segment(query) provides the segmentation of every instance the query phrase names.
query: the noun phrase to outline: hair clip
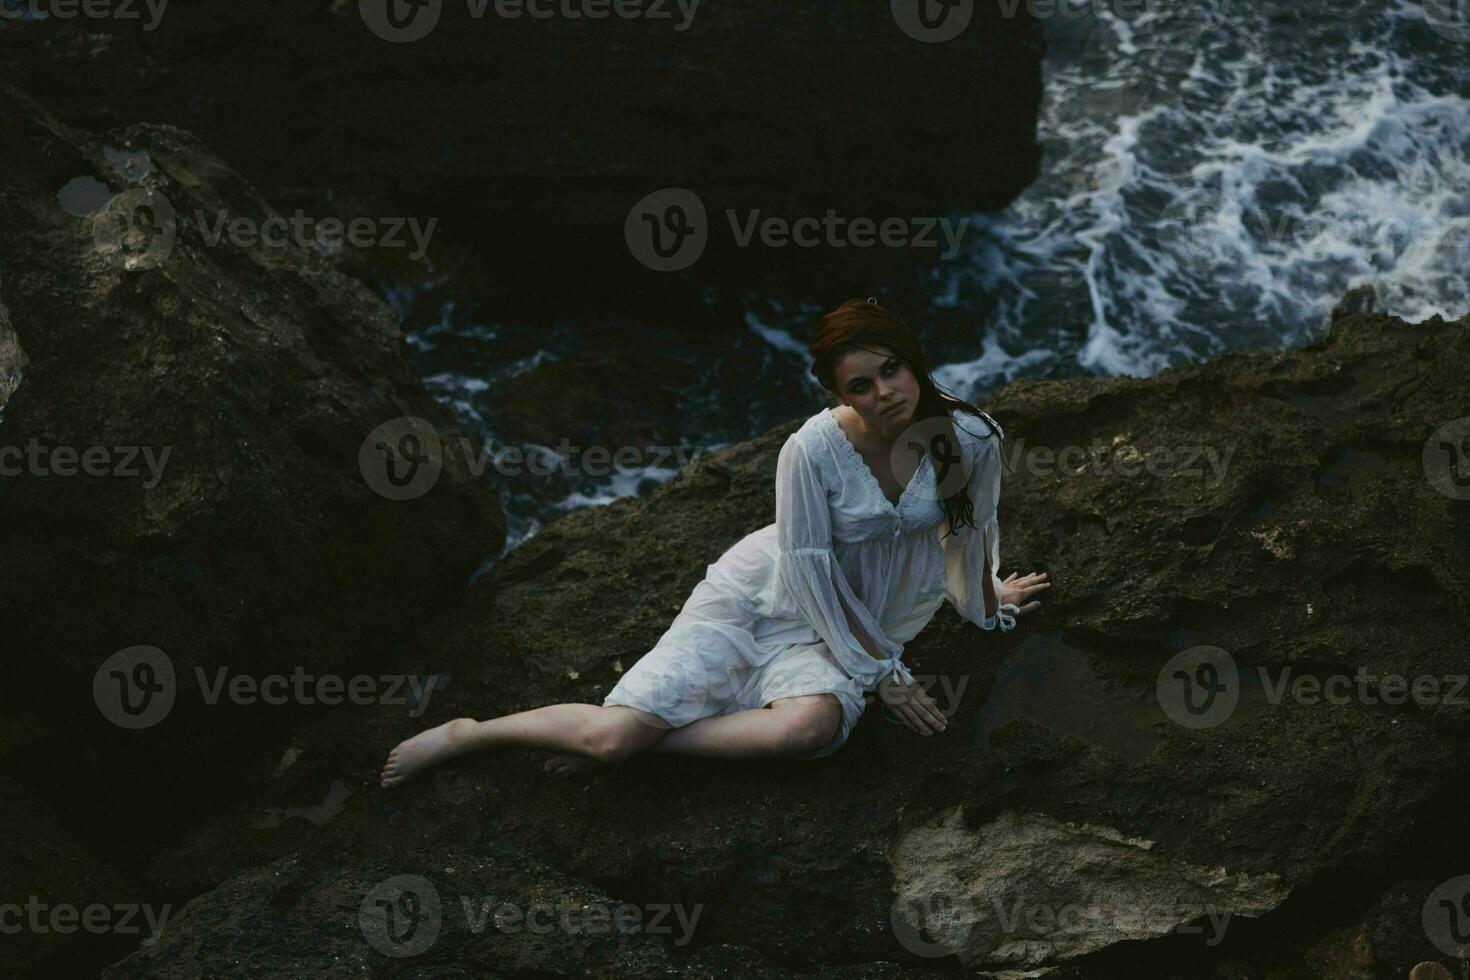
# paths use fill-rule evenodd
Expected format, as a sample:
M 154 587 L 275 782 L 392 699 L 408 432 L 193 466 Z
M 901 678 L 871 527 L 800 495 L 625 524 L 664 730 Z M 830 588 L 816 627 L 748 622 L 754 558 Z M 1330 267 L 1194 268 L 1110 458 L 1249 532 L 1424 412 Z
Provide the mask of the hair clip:
M 867 298 L 866 302 L 871 305 L 878 305 L 878 300 L 874 297 L 871 296 Z

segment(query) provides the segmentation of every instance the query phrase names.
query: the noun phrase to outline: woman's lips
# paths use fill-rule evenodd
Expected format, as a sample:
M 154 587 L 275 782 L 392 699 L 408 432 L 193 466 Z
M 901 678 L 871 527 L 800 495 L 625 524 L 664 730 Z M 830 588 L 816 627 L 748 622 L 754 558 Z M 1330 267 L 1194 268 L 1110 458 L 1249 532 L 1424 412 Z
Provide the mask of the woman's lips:
M 902 408 L 906 403 L 900 402 L 883 410 L 882 414 L 891 414 Z

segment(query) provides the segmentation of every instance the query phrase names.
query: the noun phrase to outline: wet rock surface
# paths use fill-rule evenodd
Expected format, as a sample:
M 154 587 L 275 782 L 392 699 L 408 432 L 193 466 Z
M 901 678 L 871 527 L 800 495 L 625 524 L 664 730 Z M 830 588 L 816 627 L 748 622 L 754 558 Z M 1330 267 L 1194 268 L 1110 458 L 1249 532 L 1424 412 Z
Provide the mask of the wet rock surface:
M 1470 865 L 1456 808 L 1466 776 L 1467 713 L 1450 691 L 1465 672 L 1470 502 L 1441 491 L 1465 472 L 1439 456 L 1437 429 L 1465 416 L 1470 321 L 1411 323 L 1345 311 L 1322 340 L 1298 351 L 1234 353 L 1146 378 L 1015 383 L 984 406 L 1006 427 L 1008 462 L 1001 499 L 1002 572 L 1047 570 L 1055 586 L 1011 634 L 982 633 L 944 607 L 904 656 L 951 718 L 946 735 L 924 739 L 869 710 L 839 753 L 822 761 L 729 762 L 643 754 L 611 769 L 559 782 L 541 773 L 541 754 L 507 750 L 459 760 L 389 793 L 377 789 L 376 772 L 392 744 L 431 723 L 600 697 L 655 642 L 709 564 L 742 535 L 772 520 L 775 455 L 801 419 L 696 461 L 651 495 L 569 515 L 516 549 L 414 643 L 410 669 L 449 675 L 421 716 L 384 707 L 343 709 L 294 732 L 292 751 L 253 805 L 203 829 L 149 866 L 151 878 L 193 898 L 155 943 L 110 968 L 108 978 L 244 975 L 244 964 L 308 965 L 316 975 L 450 976 L 526 972 L 703 976 L 731 969 L 756 975 L 918 976 L 965 969 L 999 977 L 1401 977 L 1419 961 L 1443 959 L 1421 916 L 1435 889 Z M 627 903 L 644 915 L 635 933 L 589 935 L 563 923 L 540 935 L 475 924 L 476 910 L 566 898 L 578 907 Z M 1065 711 L 1004 712 L 1004 672 L 1059 670 L 1074 690 Z M 256 827 L 266 809 L 321 803 L 336 780 L 351 790 L 335 817 Z M 1387 675 L 1438 680 L 1436 698 L 1402 697 Z M 683 908 L 690 936 L 650 926 L 652 907 Z M 1220 686 L 1220 711 L 1180 687 L 1179 673 Z M 1325 479 L 1350 449 L 1374 455 Z M 1157 446 L 1197 460 L 1163 465 Z M 412 946 L 420 928 L 437 930 L 423 949 Z M 1199 672 L 1200 647 L 1221 672 Z M 1075 689 L 1095 685 L 1093 708 Z

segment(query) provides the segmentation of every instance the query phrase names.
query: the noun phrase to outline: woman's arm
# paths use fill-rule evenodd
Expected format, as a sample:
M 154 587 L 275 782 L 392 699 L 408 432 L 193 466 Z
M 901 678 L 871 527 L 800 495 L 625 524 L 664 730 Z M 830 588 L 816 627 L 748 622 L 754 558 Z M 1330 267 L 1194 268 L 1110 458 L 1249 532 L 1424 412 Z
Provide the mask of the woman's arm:
M 797 435 L 790 436 L 779 454 L 776 477 L 777 587 L 822 638 L 848 677 L 868 691 L 892 671 L 911 677 L 899 659 L 903 648 L 886 637 L 877 621 L 851 587 L 832 552 L 832 533 L 828 499 L 817 465 Z
M 998 506 L 1001 483 L 1001 431 L 996 423 L 994 432 L 981 436 L 969 433 L 958 435 L 959 427 L 957 423 L 957 437 L 966 443 L 969 493 L 973 508 L 974 527 L 964 526 L 942 538 L 946 555 L 950 602 L 959 614 L 983 629 L 1008 631 L 1016 626 L 1015 616 L 1032 611 L 1039 606 L 1039 601 L 1024 602 L 1030 595 L 1050 586 L 1045 573 L 1028 575 L 1020 579 L 1014 572 L 1003 581 L 998 575 L 1000 530 L 998 520 Z M 944 534 L 947 526 L 941 522 L 940 533 Z
M 850 630 L 859 643 L 872 659 L 880 661 L 887 659 L 875 643 L 855 620 L 849 608 L 843 602 L 843 611 Z M 839 593 L 839 602 L 841 602 L 841 597 Z

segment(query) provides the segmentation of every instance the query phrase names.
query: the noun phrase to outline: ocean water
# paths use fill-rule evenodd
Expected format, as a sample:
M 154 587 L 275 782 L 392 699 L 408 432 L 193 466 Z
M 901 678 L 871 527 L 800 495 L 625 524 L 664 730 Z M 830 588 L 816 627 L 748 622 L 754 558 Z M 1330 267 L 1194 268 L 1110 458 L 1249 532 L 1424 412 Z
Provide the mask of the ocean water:
M 1387 311 L 1411 321 L 1464 315 L 1470 305 L 1470 42 L 1470 27 L 1427 17 L 1416 3 L 1306 1 L 1291 3 L 1126 3 L 1085 5 L 1086 15 L 1047 19 L 1046 97 L 1039 129 L 1044 148 L 1043 176 L 1002 214 L 978 217 L 990 233 L 970 268 L 950 269 L 933 283 L 936 301 L 964 306 L 995 304 L 978 330 L 983 345 L 978 358 L 947 364 L 938 380 L 974 394 L 1012 377 L 1049 372 L 1147 376 L 1169 366 L 1242 347 L 1276 349 L 1298 346 L 1319 334 L 1334 303 L 1351 287 L 1371 282 Z
M 930 311 L 905 311 L 911 321 L 926 322 L 926 313 L 963 317 L 965 335 L 934 346 L 937 381 L 973 401 L 1016 377 L 1140 376 L 1237 348 L 1285 349 L 1319 337 L 1333 305 L 1352 287 L 1371 283 L 1384 310 L 1414 322 L 1438 315 L 1452 320 L 1470 310 L 1470 5 L 1461 0 L 1295 0 L 1246 4 L 1200 0 L 1099 0 L 1038 5 L 1048 43 L 1039 131 L 1044 153 L 1040 178 L 1003 212 L 947 215 L 972 222 L 958 257 L 932 265 L 922 291 Z M 458 301 L 453 283 L 440 276 L 412 286 L 382 287 L 408 329 L 413 361 L 429 387 L 476 439 L 495 443 L 494 385 L 515 374 L 588 348 L 637 347 L 684 361 L 696 377 L 679 391 L 678 428 L 688 435 L 682 457 L 655 459 L 604 475 L 507 476 L 494 472 L 511 525 L 506 551 L 567 511 L 647 491 L 677 472 L 679 461 L 752 436 L 821 405 L 805 351 L 805 326 L 823 310 L 756 297 L 714 297 L 748 328 L 737 337 L 695 338 L 635 324 L 527 324 L 498 322 Z

